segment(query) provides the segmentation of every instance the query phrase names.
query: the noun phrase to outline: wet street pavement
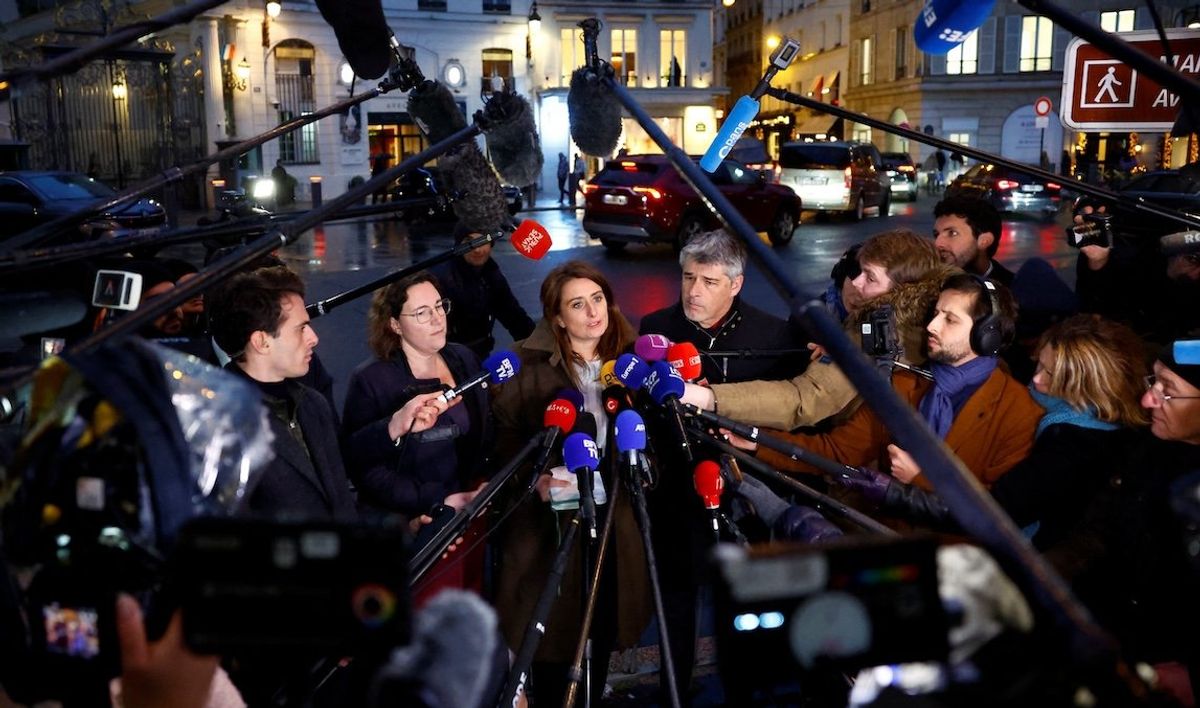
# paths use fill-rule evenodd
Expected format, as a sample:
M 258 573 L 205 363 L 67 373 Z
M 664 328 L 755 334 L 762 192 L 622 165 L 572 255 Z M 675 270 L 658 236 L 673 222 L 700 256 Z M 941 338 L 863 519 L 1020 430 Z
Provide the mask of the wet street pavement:
M 540 316 L 539 287 L 547 271 L 569 259 L 581 259 L 596 266 L 611 279 L 619 305 L 635 326 L 645 314 L 675 302 L 679 286 L 677 255 L 669 245 L 631 246 L 615 257 L 582 231 L 583 210 L 550 208 L 521 212 L 517 218 L 531 218 L 545 225 L 553 237 L 553 249 L 540 261 L 525 260 L 509 243 L 498 244 L 493 253 L 521 303 L 535 320 Z M 307 234 L 279 254 L 306 279 L 310 304 L 378 278 L 389 272 L 450 249 L 452 223 L 421 224 L 409 228 L 401 221 L 384 218 L 378 220 L 328 224 Z M 831 266 L 847 247 L 885 229 L 908 228 L 926 235 L 932 231 L 934 199 L 926 198 L 914 203 L 893 204 L 888 218 L 869 217 L 858 223 L 836 217 L 824 219 L 807 212 L 790 245 L 774 248 L 802 289 L 817 295 L 826 287 Z M 335 396 L 340 403 L 351 370 L 370 356 L 366 342 L 366 319 L 370 297 L 362 296 L 313 321 L 321 340 L 317 350 L 336 381 Z M 1068 284 L 1073 286 L 1075 252 L 1066 245 L 1061 224 L 1006 220 L 997 259 L 1015 272 L 1028 258 L 1041 257 L 1052 264 Z M 742 296 L 753 304 L 783 315 L 785 304 L 761 269 L 751 262 Z M 496 330 L 498 346 L 506 346 L 512 339 L 499 325 Z

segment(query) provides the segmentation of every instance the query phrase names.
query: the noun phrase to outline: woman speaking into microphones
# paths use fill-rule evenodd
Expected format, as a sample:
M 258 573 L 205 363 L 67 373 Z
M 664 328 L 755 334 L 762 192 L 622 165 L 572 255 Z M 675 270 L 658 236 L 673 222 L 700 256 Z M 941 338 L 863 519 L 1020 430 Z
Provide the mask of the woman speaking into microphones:
M 496 458 L 505 459 L 539 433 L 544 410 L 565 386 L 583 394 L 581 413 L 590 413 L 596 420 L 596 442 L 603 448 L 607 426 L 600 377 L 601 366 L 632 346 L 636 332 L 616 305 L 611 286 L 600 272 L 584 262 L 570 261 L 553 268 L 541 285 L 542 316 L 531 336 L 515 345 L 523 364 L 522 375 L 499 391 L 493 409 L 497 424 Z M 574 513 L 557 514 L 553 507 L 563 507 L 560 490 L 571 483 L 545 473 L 537 483 L 538 498 L 523 502 L 500 530 L 499 570 L 495 603 L 505 637 L 514 650 L 520 645 L 537 599 L 547 579 L 563 528 Z M 615 647 L 633 646 L 649 620 L 650 608 L 644 552 L 627 497 L 621 496 L 617 503 L 611 548 L 602 575 L 595 619 L 592 623 L 592 673 L 593 705 L 597 705 L 605 680 L 609 654 Z M 545 621 L 546 631 L 535 656 L 530 690 L 539 704 L 561 705 L 567 681 L 567 668 L 572 659 L 580 633 L 583 597 L 579 547 L 571 555 L 558 597 Z M 614 481 L 596 473 L 597 491 L 603 485 L 612 495 Z M 604 518 L 607 506 L 598 506 L 597 517 Z M 604 504 L 596 493 L 596 505 Z

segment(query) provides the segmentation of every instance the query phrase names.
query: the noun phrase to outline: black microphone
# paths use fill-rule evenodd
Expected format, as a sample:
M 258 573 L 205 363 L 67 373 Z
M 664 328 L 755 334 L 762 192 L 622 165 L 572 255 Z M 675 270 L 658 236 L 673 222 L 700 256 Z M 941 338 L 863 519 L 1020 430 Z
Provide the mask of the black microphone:
M 629 389 L 622 385 L 618 384 L 614 384 L 605 388 L 602 392 L 602 400 L 606 413 L 611 417 L 622 411 L 632 409 L 633 405 L 632 401 L 629 395 Z
M 316 4 L 326 22 L 333 30 L 341 51 L 357 76 L 368 79 L 378 79 L 387 72 L 392 59 L 392 53 L 390 44 L 391 34 L 384 16 L 381 0 L 317 0 Z
M 476 121 L 483 131 L 492 165 L 507 184 L 523 187 L 537 182 L 543 167 L 544 161 L 532 108 L 525 98 L 513 92 L 504 91 L 493 94 L 482 110 L 476 114 Z
M 1169 234 L 1161 237 L 1159 241 L 1161 250 L 1165 256 L 1186 255 L 1200 253 L 1200 231 L 1193 230 Z
M 673 425 L 682 455 L 690 463 L 693 457 L 679 407 L 679 399 L 684 391 L 684 382 L 678 373 L 665 361 L 659 361 L 654 364 L 645 384 L 647 390 L 654 401 L 665 408 Z
M 608 87 L 604 85 L 600 75 L 588 67 L 581 67 L 572 73 L 567 100 L 570 136 L 582 153 L 596 157 L 607 158 L 614 153 L 622 132 L 622 106 Z M 611 68 L 604 64 L 604 70 L 611 72 Z

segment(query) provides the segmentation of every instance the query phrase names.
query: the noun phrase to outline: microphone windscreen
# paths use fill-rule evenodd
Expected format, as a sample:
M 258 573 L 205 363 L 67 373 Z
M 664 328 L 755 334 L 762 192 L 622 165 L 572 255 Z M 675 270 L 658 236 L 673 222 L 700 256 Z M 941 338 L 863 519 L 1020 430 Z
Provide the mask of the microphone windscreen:
M 500 231 L 512 222 L 501 187 L 490 165 L 479 150 L 477 145 L 472 142 L 463 146 L 452 154 L 444 155 L 438 162 L 448 190 L 461 192 L 462 196 L 452 203 L 452 208 L 457 218 L 472 232 L 493 233 Z
M 599 375 L 599 379 L 602 387 L 607 388 L 614 386 L 624 386 L 623 382 L 618 378 L 615 371 L 616 365 L 616 360 L 609 360 L 602 364 Z
M 627 353 L 619 356 L 616 361 L 615 371 L 618 378 L 626 387 L 634 391 L 641 389 L 650 373 L 649 365 L 636 355 Z
M 525 219 L 510 236 L 510 240 L 515 249 L 524 256 L 532 260 L 539 260 L 550 250 L 552 243 L 549 232 L 539 223 L 531 219 Z
M 700 354 L 694 343 L 688 342 L 681 342 L 673 345 L 668 349 L 666 360 L 680 375 L 686 381 L 691 381 L 699 377 L 702 371 L 702 367 Z
M 538 182 L 544 161 L 532 108 L 526 99 L 520 95 L 509 91 L 502 91 L 492 95 L 483 108 L 483 119 L 479 122 L 483 129 L 491 163 L 506 184 L 522 187 Z
M 733 108 L 729 113 L 710 146 L 699 162 L 701 168 L 710 173 L 714 172 L 728 155 L 749 125 L 756 117 L 760 107 L 759 102 L 749 96 L 743 95 L 735 104 Z
M 646 380 L 646 388 L 652 399 L 657 403 L 662 404 L 671 399 L 677 399 L 683 395 L 685 389 L 684 382 L 675 369 L 665 362 L 656 362 L 652 367 L 650 375 Z
M 520 371 L 520 360 L 513 352 L 501 350 L 492 354 L 483 362 L 483 366 L 489 373 L 489 378 L 493 384 L 499 384 L 515 376 Z
M 1200 340 L 1195 339 L 1185 340 L 1180 339 L 1174 342 L 1172 346 L 1172 353 L 1176 364 L 1187 366 L 1191 366 L 1200 365 Z
M 377 79 L 387 72 L 392 58 L 389 29 L 383 13 L 381 0 L 317 0 L 317 6 L 325 20 L 333 30 L 341 52 L 357 76 L 368 79 Z
M 584 398 L 582 393 L 576 389 L 568 387 L 564 387 L 556 393 L 555 398 L 567 400 L 574 405 L 577 411 L 583 408 L 584 404 Z
M 985 21 L 992 11 L 996 0 L 926 0 L 915 23 L 913 35 L 915 44 L 922 52 L 930 54 L 945 54 L 960 44 Z
M 655 362 L 665 359 L 672 343 L 668 338 L 660 334 L 645 334 L 638 337 L 635 341 L 634 350 L 637 355 L 647 362 Z
M 615 438 L 618 451 L 622 453 L 644 450 L 646 446 L 646 430 L 643 418 L 634 410 L 625 410 L 618 414 L 615 421 Z
M 598 75 L 583 66 L 572 73 L 567 100 L 570 136 L 581 152 L 596 157 L 609 158 L 615 150 L 622 132 L 622 107 L 609 88 L 603 85 Z
M 557 427 L 562 431 L 569 431 L 573 428 L 577 415 L 577 409 L 575 405 L 564 399 L 555 399 L 546 408 L 543 418 L 543 424 L 545 428 Z
M 706 460 L 699 463 L 694 470 L 693 477 L 694 486 L 698 495 L 702 497 L 705 507 L 710 510 L 719 508 L 721 496 L 724 490 L 724 482 L 718 464 L 710 460 Z
M 1162 253 L 1167 256 L 1182 255 L 1200 253 L 1200 231 L 1186 231 L 1164 235 L 1159 241 Z
M 567 436 L 563 443 L 563 458 L 565 467 L 573 472 L 582 468 L 595 469 L 599 466 L 599 453 L 593 437 L 585 433 L 576 432 Z
M 408 93 L 407 108 L 409 113 L 431 143 L 438 143 L 466 127 L 466 119 L 455 100 L 450 90 L 442 83 L 427 79 L 416 86 Z
M 591 412 L 581 411 L 577 416 L 573 432 L 583 433 L 593 439 L 596 437 L 598 428 L 596 418 Z

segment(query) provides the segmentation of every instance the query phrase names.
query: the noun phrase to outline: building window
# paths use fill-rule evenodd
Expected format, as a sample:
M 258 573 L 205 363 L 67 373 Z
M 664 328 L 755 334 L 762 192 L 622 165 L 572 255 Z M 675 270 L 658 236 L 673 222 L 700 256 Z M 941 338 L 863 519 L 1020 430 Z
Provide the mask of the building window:
M 612 56 L 610 62 L 618 79 L 624 84 L 632 86 L 637 86 L 637 67 L 636 63 L 637 41 L 637 29 L 613 29 L 612 34 Z
M 276 73 L 276 95 L 278 102 L 278 121 L 284 123 L 315 111 L 315 89 L 313 71 L 315 52 L 312 45 L 300 40 L 284 40 L 274 50 Z M 318 122 L 313 122 L 279 137 L 279 158 L 286 164 L 319 163 L 317 136 Z
M 484 13 L 494 13 L 509 14 L 511 11 L 511 5 L 509 0 L 483 0 L 482 5 L 482 9 Z
M 895 70 L 894 79 L 899 80 L 907 77 L 908 33 L 908 27 L 898 27 L 895 32 Z
M 427 10 L 446 11 L 446 0 L 418 0 L 418 10 Z
M 1052 41 L 1053 27 L 1052 23 L 1048 18 L 1036 16 L 1024 16 L 1022 20 L 1020 42 L 1019 72 L 1048 71 L 1052 69 Z
M 872 68 L 874 59 L 873 54 L 873 43 L 871 37 L 860 39 L 860 64 L 859 71 L 860 85 L 866 86 L 872 84 Z
M 946 137 L 947 141 L 957 144 L 967 146 L 971 146 L 971 133 L 967 132 L 949 132 Z
M 584 50 L 583 45 L 579 38 L 581 31 L 576 28 L 561 28 L 560 33 L 560 54 L 561 58 L 560 83 L 561 87 L 569 86 L 571 76 L 573 72 L 584 64 Z
M 682 29 L 672 29 L 670 30 L 660 30 L 660 86 L 679 87 L 686 85 L 686 78 L 683 74 L 683 65 L 687 58 L 686 31 Z
M 1135 20 L 1135 10 L 1130 9 L 1126 10 L 1106 11 L 1100 13 L 1100 25 L 1102 29 L 1108 32 L 1128 32 L 1134 30 Z
M 506 89 L 510 91 L 515 90 L 513 75 L 513 62 L 511 50 L 500 48 L 487 48 L 482 51 L 482 61 L 481 94 L 485 97 L 490 96 L 492 92 L 501 91 Z
M 954 75 L 978 73 L 978 31 L 973 31 L 963 42 L 957 45 L 946 54 L 946 74 Z

